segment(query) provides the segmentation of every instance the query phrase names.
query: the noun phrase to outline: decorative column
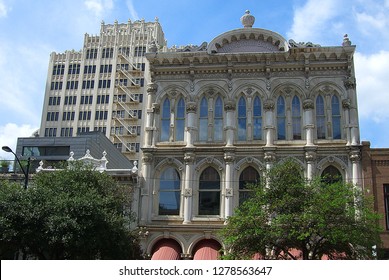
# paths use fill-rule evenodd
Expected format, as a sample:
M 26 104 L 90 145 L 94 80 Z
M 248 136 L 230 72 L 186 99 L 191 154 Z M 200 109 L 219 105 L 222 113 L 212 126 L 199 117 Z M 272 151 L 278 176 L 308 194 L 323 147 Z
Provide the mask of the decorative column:
M 151 215 L 151 210 L 150 208 L 152 204 L 150 203 L 151 197 L 150 195 L 152 187 L 152 168 L 153 154 L 145 151 L 142 158 L 142 175 L 143 179 L 140 190 L 140 207 L 139 211 L 140 211 L 139 215 L 140 219 L 139 224 L 144 225 L 148 222 Z
M 314 128 L 313 111 L 314 107 L 314 103 L 312 99 L 305 99 L 303 102 L 304 115 L 304 119 L 306 135 L 306 146 L 312 146 L 314 145 L 313 140 Z
M 351 145 L 351 132 L 350 115 L 350 111 L 351 103 L 350 99 L 343 99 L 342 102 L 342 106 L 344 114 L 344 119 L 345 117 L 344 123 L 346 128 L 347 146 Z
M 270 150 L 266 151 L 264 156 L 264 160 L 266 164 L 266 171 L 270 171 L 276 159 L 276 157 L 275 148 L 274 150 Z M 269 185 L 268 178 L 266 178 L 266 186 L 268 189 Z
M 264 102 L 264 103 L 263 107 L 265 111 L 265 119 L 266 123 L 265 124 L 265 135 L 266 145 L 267 147 L 275 145 L 274 144 L 274 130 L 275 132 L 274 121 L 275 117 L 274 116 L 274 112 L 275 104 L 273 100 L 269 99 Z
M 355 147 L 350 151 L 349 156 L 350 160 L 352 164 L 352 183 L 359 188 L 363 187 L 362 186 L 361 181 L 362 177 L 361 166 L 361 154 L 360 149 L 359 147 Z
M 226 112 L 226 128 L 225 126 L 226 134 L 226 146 L 229 147 L 233 146 L 234 142 L 235 121 L 235 116 L 234 116 L 236 108 L 236 104 L 231 101 L 227 101 L 224 107 L 224 108 Z
M 235 149 L 225 149 L 224 158 L 226 166 L 225 173 L 225 211 L 224 216 L 226 221 L 228 217 L 232 215 L 233 207 L 233 187 L 234 189 L 233 180 L 233 170 L 235 158 Z
M 344 82 L 344 84 L 347 90 L 348 96 L 350 99 L 349 116 L 351 145 L 359 145 L 360 141 L 359 128 L 359 124 L 357 107 L 356 94 L 356 89 L 355 91 L 356 86 L 355 79 L 351 77 Z
M 316 158 L 317 155 L 315 150 L 311 149 L 310 150 L 306 150 L 305 154 L 305 158 L 307 165 L 306 175 L 308 181 L 312 180 L 314 176 L 314 166 Z
M 193 147 L 193 143 L 195 138 L 194 136 L 197 129 L 196 124 L 196 118 L 197 104 L 194 102 L 187 102 L 186 108 L 187 118 L 186 139 L 186 147 Z
M 145 142 L 145 147 L 151 147 L 152 145 L 153 132 L 154 128 L 153 126 L 154 122 L 154 114 L 153 103 L 155 99 L 155 95 L 157 91 L 158 86 L 154 83 L 149 83 L 147 86 L 147 109 L 145 133 L 145 139 L 144 144 Z
M 184 219 L 183 224 L 187 224 L 191 223 L 192 212 L 193 196 L 193 176 L 194 170 L 195 154 L 192 150 L 187 150 L 185 153 L 184 157 L 185 165 L 185 178 L 183 192 L 183 199 Z

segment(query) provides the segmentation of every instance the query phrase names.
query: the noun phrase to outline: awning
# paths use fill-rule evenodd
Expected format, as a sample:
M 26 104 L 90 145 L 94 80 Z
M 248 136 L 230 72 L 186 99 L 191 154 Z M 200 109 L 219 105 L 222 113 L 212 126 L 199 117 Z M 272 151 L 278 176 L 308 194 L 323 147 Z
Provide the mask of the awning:
M 160 241 L 154 246 L 153 253 L 151 259 L 152 260 L 180 260 L 181 258 L 181 248 L 179 244 L 175 241 L 171 239 L 164 239 Z
M 221 248 L 221 246 L 217 241 L 209 239 L 211 240 L 203 240 L 198 243 L 195 248 L 193 259 L 194 260 L 216 260 L 218 259 L 220 255 L 219 251 Z

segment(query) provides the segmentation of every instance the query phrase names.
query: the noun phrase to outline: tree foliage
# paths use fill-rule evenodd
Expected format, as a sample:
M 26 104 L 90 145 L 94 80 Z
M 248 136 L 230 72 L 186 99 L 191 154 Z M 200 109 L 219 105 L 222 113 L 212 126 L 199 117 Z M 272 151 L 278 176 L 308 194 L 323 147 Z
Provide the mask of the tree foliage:
M 380 245 L 378 220 L 379 216 L 373 210 L 371 197 L 367 197 L 356 187 L 350 184 L 339 181 L 330 183 L 322 178 L 317 178 L 309 182 L 303 179 L 303 172 L 298 163 L 290 160 L 283 163 L 276 165 L 267 173 L 266 178 L 261 184 L 251 186 L 252 196 L 236 210 L 235 214 L 228 219 L 227 226 L 220 232 L 228 249 L 226 258 L 235 259 L 250 259 L 259 254 L 263 258 L 290 259 L 372 259 L 372 246 Z
M 43 259 L 129 259 L 140 258 L 140 250 L 135 236 L 130 230 L 130 223 L 133 218 L 130 210 L 130 203 L 131 191 L 128 186 L 119 185 L 109 175 L 91 170 L 90 166 L 75 163 L 71 168 L 67 168 L 54 172 L 44 172 L 37 174 L 27 190 L 23 189 L 20 185 L 3 182 L 0 188 L 0 255 L 2 259 L 14 258 L 15 252 L 21 252 L 24 257 L 28 256 Z

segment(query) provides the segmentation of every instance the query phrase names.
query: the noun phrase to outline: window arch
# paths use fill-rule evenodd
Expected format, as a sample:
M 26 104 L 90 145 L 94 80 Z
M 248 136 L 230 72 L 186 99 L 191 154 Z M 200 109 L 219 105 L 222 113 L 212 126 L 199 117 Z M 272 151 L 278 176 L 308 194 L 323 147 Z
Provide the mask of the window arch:
M 339 169 L 332 165 L 330 165 L 324 169 L 321 175 L 323 181 L 330 184 L 333 183 L 341 181 L 343 181 L 343 178 L 341 173 L 339 170 Z
M 177 104 L 176 114 L 175 125 L 175 140 L 178 141 L 182 141 L 184 140 L 185 122 L 185 103 L 183 98 L 180 98 Z
M 301 106 L 300 99 L 295 95 L 292 100 L 292 128 L 293 138 L 294 140 L 298 140 L 301 139 Z
M 339 98 L 335 95 L 333 95 L 331 99 L 331 104 L 332 124 L 332 135 L 333 139 L 341 139 L 341 122 L 340 107 Z
M 239 178 L 239 204 L 243 204 L 242 203 L 249 198 L 251 190 L 247 188 L 248 183 L 249 184 L 255 184 L 259 182 L 259 174 L 256 169 L 250 166 L 249 166 L 242 171 Z
M 215 102 L 214 119 L 214 130 L 213 128 L 214 133 L 213 138 L 214 136 L 214 140 L 218 141 L 222 141 L 223 139 L 223 103 L 221 98 L 222 97 L 218 96 Z
M 199 128 L 199 140 L 202 141 L 207 141 L 208 139 L 208 102 L 206 98 L 204 96 L 201 100 L 200 105 Z
M 323 97 L 320 95 L 318 95 L 316 99 L 316 120 L 317 134 L 317 138 L 320 139 L 325 139 L 326 137 L 326 133 L 325 114 L 325 106 Z
M 285 105 L 285 101 L 283 97 L 281 96 L 279 96 L 277 100 L 277 107 L 276 105 L 277 113 L 277 139 L 280 140 L 285 140 L 286 138 L 286 122 Z
M 240 97 L 238 104 L 238 140 L 241 141 L 247 140 L 247 120 L 246 111 L 247 113 L 246 106 L 246 101 L 244 97 Z
M 221 193 L 220 188 L 220 176 L 218 172 L 212 167 L 208 167 L 201 173 L 199 181 L 199 194 L 198 215 L 220 215 L 220 197 Z
M 170 116 L 171 112 L 170 105 L 170 100 L 167 98 L 166 98 L 163 103 L 162 109 L 161 126 L 161 138 L 160 136 L 161 141 L 169 141 L 170 129 Z
M 257 95 L 254 99 L 253 106 L 253 139 L 256 140 L 261 140 L 262 138 L 262 113 L 261 100 Z
M 159 195 L 159 204 L 158 215 L 179 215 L 181 196 L 180 198 L 181 191 L 180 182 L 180 178 L 179 174 L 175 168 L 169 167 L 163 171 L 160 178 Z

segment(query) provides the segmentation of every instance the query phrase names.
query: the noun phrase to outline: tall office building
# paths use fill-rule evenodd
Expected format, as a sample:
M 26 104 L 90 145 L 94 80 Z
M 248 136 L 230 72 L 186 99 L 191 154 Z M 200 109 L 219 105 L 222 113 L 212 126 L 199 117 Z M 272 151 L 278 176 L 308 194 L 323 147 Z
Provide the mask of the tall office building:
M 142 121 L 145 113 L 143 107 L 145 94 L 144 89 L 147 82 L 147 62 L 144 56 L 150 44 L 155 43 L 162 51 L 166 46 L 163 32 L 157 17 L 154 22 L 146 22 L 142 20 L 133 22 L 108 24 L 102 22 L 100 34 L 96 36 L 85 34 L 83 49 L 79 51 L 70 50 L 63 53 L 51 53 L 39 136 L 52 137 L 72 137 L 81 132 L 96 131 L 101 131 L 113 142 L 115 146 L 131 160 L 137 160 L 142 140 Z

